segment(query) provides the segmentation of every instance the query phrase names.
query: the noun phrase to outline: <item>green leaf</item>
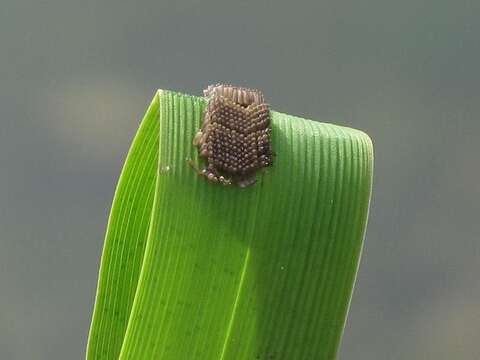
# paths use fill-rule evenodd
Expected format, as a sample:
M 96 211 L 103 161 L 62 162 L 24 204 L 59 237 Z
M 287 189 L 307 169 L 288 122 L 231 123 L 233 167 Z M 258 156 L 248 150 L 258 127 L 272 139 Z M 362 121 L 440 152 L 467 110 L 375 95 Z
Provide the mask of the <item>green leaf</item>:
M 308 120 L 272 111 L 272 145 L 276 155 L 274 165 L 259 174 L 257 184 L 245 189 L 213 184 L 198 176 L 189 166 L 187 160 L 191 159 L 202 167 L 192 140 L 200 125 L 207 99 L 160 90 L 148 109 L 130 151 L 115 194 L 102 257 L 95 307 L 87 350 L 87 359 L 192 359 L 219 360 L 234 359 L 335 359 L 343 330 L 359 261 L 366 224 L 371 188 L 373 158 L 371 141 L 367 135 L 357 130 Z

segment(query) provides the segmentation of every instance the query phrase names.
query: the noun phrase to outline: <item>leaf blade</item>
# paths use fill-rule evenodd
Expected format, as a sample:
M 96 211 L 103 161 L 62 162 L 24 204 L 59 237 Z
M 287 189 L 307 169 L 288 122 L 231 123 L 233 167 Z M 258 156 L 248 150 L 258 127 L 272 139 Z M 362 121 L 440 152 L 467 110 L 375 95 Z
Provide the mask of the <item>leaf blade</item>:
M 199 159 L 191 141 L 200 124 L 206 100 L 165 91 L 158 94 L 159 124 L 158 172 L 148 238 L 135 297 L 121 351 L 120 358 L 205 359 L 265 359 L 269 357 L 295 359 L 330 359 L 335 356 L 343 329 L 356 273 L 368 214 L 373 157 L 370 139 L 359 131 L 311 121 L 272 111 L 273 145 L 278 156 L 273 167 L 262 173 L 256 186 L 243 190 L 213 185 L 200 178 L 187 165 L 186 158 Z

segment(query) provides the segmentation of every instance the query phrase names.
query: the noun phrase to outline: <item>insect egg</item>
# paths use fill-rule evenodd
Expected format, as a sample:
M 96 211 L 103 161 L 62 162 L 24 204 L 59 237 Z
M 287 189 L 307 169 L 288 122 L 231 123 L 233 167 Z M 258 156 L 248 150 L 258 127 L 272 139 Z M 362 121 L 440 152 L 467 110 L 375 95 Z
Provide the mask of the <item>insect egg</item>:
M 258 91 L 226 85 L 217 84 L 208 86 L 203 93 L 209 98 L 204 115 L 202 127 L 195 137 L 193 143 L 199 148 L 200 156 L 206 161 L 207 169 L 200 173 L 212 182 L 220 182 L 225 185 L 234 184 L 243 187 L 253 184 L 255 180 L 255 171 L 263 167 L 271 164 L 270 135 L 271 129 L 269 128 L 270 118 L 269 107 L 264 101 L 263 95 Z

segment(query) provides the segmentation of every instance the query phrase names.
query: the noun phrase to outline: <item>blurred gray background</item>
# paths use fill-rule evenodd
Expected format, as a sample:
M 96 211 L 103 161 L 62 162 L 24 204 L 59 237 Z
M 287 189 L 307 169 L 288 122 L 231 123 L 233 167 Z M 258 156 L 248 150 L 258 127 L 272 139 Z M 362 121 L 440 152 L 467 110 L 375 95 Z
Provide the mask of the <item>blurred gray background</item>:
M 480 1 L 415 0 L 239 1 L 128 1 L 1 0 L 0 13 L 0 359 L 83 359 L 91 314 L 106 221 L 118 175 L 135 131 L 157 87 L 195 94 L 211 82 L 222 81 L 262 89 L 275 110 L 362 129 L 372 136 L 376 154 L 374 189 L 369 225 L 360 270 L 339 359 L 480 359 L 480 219 L 480 164 L 479 157 L 480 123 Z

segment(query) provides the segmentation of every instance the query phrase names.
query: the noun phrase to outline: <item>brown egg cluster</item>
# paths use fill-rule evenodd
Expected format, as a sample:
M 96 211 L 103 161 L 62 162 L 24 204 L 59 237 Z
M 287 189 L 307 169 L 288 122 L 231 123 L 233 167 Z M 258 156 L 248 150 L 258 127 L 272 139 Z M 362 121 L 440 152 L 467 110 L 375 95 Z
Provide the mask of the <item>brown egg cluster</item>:
M 271 165 L 273 155 L 270 142 L 271 138 L 270 117 L 270 110 L 268 104 L 264 103 L 263 95 L 259 91 L 225 85 L 213 85 L 206 88 L 205 93 L 210 99 L 206 109 L 202 127 L 195 137 L 194 144 L 199 147 L 200 155 L 207 163 L 207 168 L 199 173 L 214 182 L 219 182 L 227 185 L 232 183 L 243 187 L 253 184 L 255 180 L 255 174 L 258 169 Z

